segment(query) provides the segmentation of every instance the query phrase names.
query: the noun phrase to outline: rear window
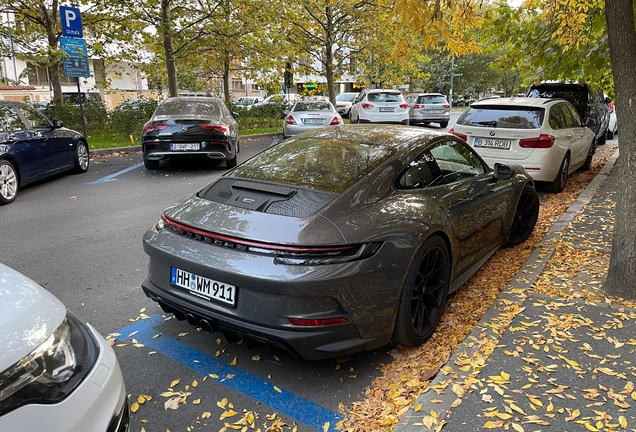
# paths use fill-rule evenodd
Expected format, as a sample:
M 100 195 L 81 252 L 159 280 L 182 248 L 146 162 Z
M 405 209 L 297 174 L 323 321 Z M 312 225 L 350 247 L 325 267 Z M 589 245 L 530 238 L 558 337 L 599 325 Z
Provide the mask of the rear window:
M 297 102 L 293 110 L 294 112 L 311 111 L 331 111 L 331 106 L 329 102 Z
M 543 123 L 545 112 L 545 108 L 498 106 L 484 106 L 476 107 L 472 106 L 457 120 L 457 124 L 461 125 L 483 127 L 509 128 L 516 129 L 535 129 L 540 128 Z
M 184 118 L 195 119 L 199 118 L 204 119 L 208 118 L 217 119 L 222 116 L 222 109 L 219 102 L 215 100 L 205 99 L 201 98 L 192 100 L 192 99 L 175 98 L 173 99 L 168 99 L 158 106 L 153 116 L 153 120 L 160 120 L 170 118 Z
M 380 93 L 369 93 L 367 96 L 367 100 L 370 102 L 401 102 L 404 100 L 402 94 L 398 92 L 382 92 Z
M 252 158 L 235 169 L 232 173 L 233 177 L 279 183 L 292 186 L 304 187 L 327 192 L 342 193 L 362 178 L 381 165 L 393 155 L 394 150 L 388 147 L 356 141 L 325 139 L 289 139 Z
M 357 93 L 341 93 L 336 96 L 336 101 L 353 101 L 357 95 Z
M 442 96 L 432 96 L 426 95 L 428 96 L 419 96 L 417 103 L 420 104 L 446 104 L 448 103 L 444 97 Z

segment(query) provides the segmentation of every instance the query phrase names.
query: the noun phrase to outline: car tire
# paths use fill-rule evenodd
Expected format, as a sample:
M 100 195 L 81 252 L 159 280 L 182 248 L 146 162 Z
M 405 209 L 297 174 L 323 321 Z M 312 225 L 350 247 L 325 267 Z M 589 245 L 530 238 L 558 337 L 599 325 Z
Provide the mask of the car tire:
M 0 204 L 8 204 L 12 202 L 16 199 L 19 187 L 18 175 L 13 165 L 8 160 L 0 160 Z
M 75 156 L 75 160 L 74 164 L 73 173 L 79 174 L 84 173 L 88 170 L 90 162 L 89 151 L 87 143 L 83 141 L 79 141 L 76 147 Z
M 606 133 L 601 134 L 597 141 L 598 145 L 604 145 L 606 143 L 607 137 L 607 130 Z
M 546 188 L 548 192 L 557 193 L 561 192 L 564 188 L 566 183 L 569 169 L 569 164 L 570 156 L 568 152 L 564 158 L 561 165 L 556 177 L 553 181 L 546 184 Z
M 596 151 L 596 140 L 595 138 L 592 142 L 588 155 L 583 165 L 579 168 L 583 171 L 587 171 L 590 169 L 595 151 Z
M 448 122 L 446 121 L 442 122 L 439 123 L 439 124 L 441 128 L 446 128 L 448 126 Z
M 608 129 L 606 136 L 606 140 L 612 140 L 614 137 L 614 132 L 609 130 Z
M 443 239 L 436 235 L 432 235 L 425 242 L 418 252 L 409 270 L 402 292 L 395 324 L 393 336 L 394 342 L 410 346 L 418 346 L 425 342 L 433 333 L 443 313 L 450 285 L 451 275 L 451 262 L 447 246 Z
M 149 170 L 155 170 L 159 168 L 160 162 L 159 160 L 150 160 L 147 158 L 147 154 L 145 153 L 143 157 L 143 160 L 145 168 Z
M 235 153 L 235 156 L 231 159 L 227 159 L 226 162 L 226 167 L 228 168 L 232 168 L 236 167 L 237 163 L 237 157 Z
M 505 243 L 504 247 L 513 247 L 523 243 L 530 237 L 538 219 L 539 211 L 539 196 L 533 186 L 527 184 L 522 191 L 518 201 L 507 242 Z

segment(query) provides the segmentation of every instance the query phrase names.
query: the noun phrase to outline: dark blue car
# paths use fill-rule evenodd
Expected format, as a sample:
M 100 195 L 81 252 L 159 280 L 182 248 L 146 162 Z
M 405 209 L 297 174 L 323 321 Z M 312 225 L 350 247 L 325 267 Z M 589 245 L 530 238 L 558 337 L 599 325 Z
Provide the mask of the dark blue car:
M 52 121 L 36 110 L 26 104 L 10 101 L 0 101 L 0 205 L 10 203 L 16 199 L 19 188 L 29 183 L 66 171 L 71 170 L 76 173 L 83 173 L 87 171 L 89 164 L 89 152 L 86 140 L 80 133 L 63 127 L 62 122 L 58 120 Z

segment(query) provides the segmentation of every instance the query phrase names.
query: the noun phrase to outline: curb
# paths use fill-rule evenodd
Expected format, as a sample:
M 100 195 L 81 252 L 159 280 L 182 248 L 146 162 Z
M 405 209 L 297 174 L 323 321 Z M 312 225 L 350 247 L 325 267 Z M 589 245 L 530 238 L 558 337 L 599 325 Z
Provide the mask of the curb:
M 533 286 L 556 251 L 555 242 L 561 239 L 565 230 L 578 214 L 590 201 L 610 173 L 619 155 L 618 147 L 596 176 L 579 195 L 576 199 L 550 228 L 534 250 L 524 265 L 517 273 L 466 338 L 451 356 L 445 365 L 452 366 L 447 376 L 441 370 L 429 384 L 427 391 L 420 396 L 392 430 L 392 432 L 407 432 L 422 431 L 422 417 L 433 415 L 438 424 L 445 424 L 444 420 L 454 409 L 460 405 L 464 390 L 455 392 L 457 384 L 462 387 L 473 373 L 476 377 L 483 364 L 478 361 L 485 356 L 479 352 L 481 347 L 490 346 L 494 349 L 509 323 L 505 318 L 514 318 L 520 306 L 526 298 L 525 291 Z M 453 366 L 470 364 L 471 368 L 460 375 L 455 373 Z M 449 390 L 438 393 L 435 388 Z M 414 407 L 421 407 L 416 413 Z
M 90 150 L 90 156 L 97 156 L 108 155 L 118 153 L 126 153 L 141 152 L 142 149 L 140 145 L 132 146 L 113 148 L 102 149 Z M 273 133 L 268 133 L 249 135 L 239 135 L 239 139 L 249 140 L 265 138 L 281 136 L 283 132 L 271 132 Z

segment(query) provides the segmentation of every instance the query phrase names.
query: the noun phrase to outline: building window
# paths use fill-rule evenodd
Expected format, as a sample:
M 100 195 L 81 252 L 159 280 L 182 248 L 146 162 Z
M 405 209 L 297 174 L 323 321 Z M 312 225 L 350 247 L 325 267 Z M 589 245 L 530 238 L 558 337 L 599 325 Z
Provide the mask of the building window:
M 244 89 L 244 84 L 240 81 L 232 81 L 232 89 L 236 90 L 240 89 Z
M 29 84 L 34 85 L 48 86 L 50 81 L 48 71 L 47 69 L 34 64 L 30 64 L 27 66 L 28 72 Z M 78 79 L 77 77 L 68 77 L 64 75 L 64 71 L 62 67 L 59 67 L 60 81 L 61 85 L 77 85 Z

